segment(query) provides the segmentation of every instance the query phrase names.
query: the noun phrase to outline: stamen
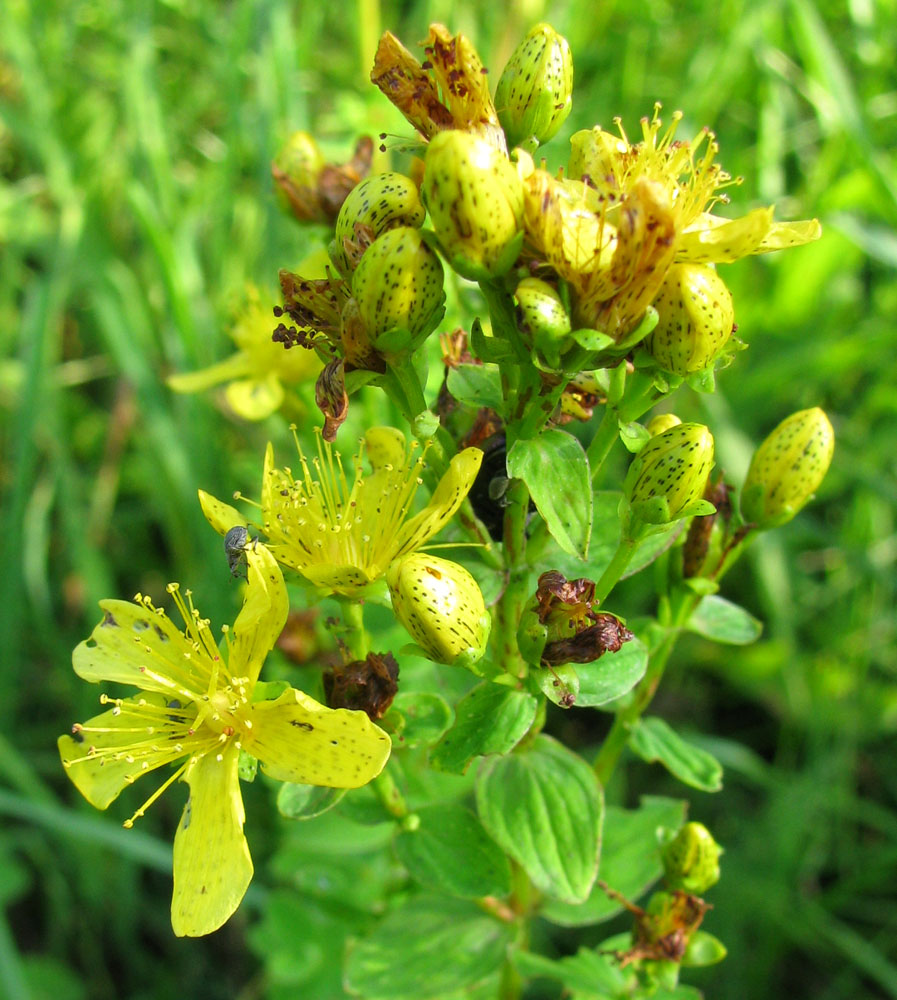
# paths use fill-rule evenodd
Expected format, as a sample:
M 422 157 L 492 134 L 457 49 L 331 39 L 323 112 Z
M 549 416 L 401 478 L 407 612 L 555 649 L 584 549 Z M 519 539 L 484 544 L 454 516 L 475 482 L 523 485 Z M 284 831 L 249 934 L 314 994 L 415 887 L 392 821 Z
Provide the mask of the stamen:
M 135 820 L 143 816 L 148 808 L 153 804 L 168 787 L 181 776 L 189 765 L 190 761 L 188 760 L 177 769 L 143 804 L 128 820 L 124 821 L 123 826 L 129 829 L 133 827 Z

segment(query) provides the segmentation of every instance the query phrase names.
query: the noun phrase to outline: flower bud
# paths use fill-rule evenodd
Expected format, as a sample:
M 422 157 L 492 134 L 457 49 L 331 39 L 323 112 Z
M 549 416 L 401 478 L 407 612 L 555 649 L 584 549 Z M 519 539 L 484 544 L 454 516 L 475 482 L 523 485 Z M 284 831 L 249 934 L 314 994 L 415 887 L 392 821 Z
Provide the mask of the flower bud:
M 640 521 L 653 525 L 659 525 L 688 516 L 713 512 L 713 506 L 702 499 L 713 463 L 714 441 L 707 427 L 696 423 L 680 423 L 649 439 L 633 460 L 624 483 L 624 492 L 629 502 L 632 515 Z
M 546 282 L 535 278 L 525 278 L 518 284 L 515 294 L 519 312 L 520 328 L 529 341 L 551 364 L 556 366 L 559 362 L 559 356 L 568 344 L 571 327 L 570 318 L 556 289 Z
M 573 69 L 571 52 L 567 41 L 548 24 L 542 23 L 533 27 L 513 53 L 498 82 L 495 98 L 499 119 L 506 135 L 509 147 L 522 146 L 531 150 L 548 141 L 555 135 L 569 114 L 572 104 Z
M 665 413 L 657 415 L 651 419 L 647 426 L 647 430 L 650 436 L 655 436 L 662 433 L 670 428 L 682 424 L 681 418 L 671 413 Z
M 436 662 L 452 664 L 460 654 L 468 653 L 472 661 L 479 659 L 485 650 L 491 621 L 480 588 L 471 574 L 460 565 L 426 553 L 418 552 L 394 562 L 387 571 L 386 578 L 396 616 L 417 644 Z
M 481 280 L 502 275 L 512 267 L 522 245 L 523 187 L 517 172 L 507 158 L 487 142 L 469 133 L 450 130 L 438 134 L 431 141 L 427 150 L 422 194 L 436 232 L 450 265 L 460 274 L 473 280 Z
M 701 823 L 689 822 L 682 827 L 677 834 L 660 852 L 665 874 L 665 881 L 671 890 L 681 890 L 698 896 L 718 882 L 720 876 L 719 859 L 721 849 L 707 829 Z
M 834 431 L 824 411 L 817 407 L 794 413 L 777 426 L 758 448 L 753 457 L 742 492 L 741 509 L 745 521 L 755 524 L 763 530 L 789 522 L 809 500 L 824 478 L 832 458 L 834 446 Z
M 354 187 L 342 205 L 335 226 L 335 236 L 330 248 L 331 259 L 341 273 L 348 275 L 354 270 L 369 244 L 382 234 L 398 226 L 421 227 L 426 215 L 414 182 L 404 175 L 396 172 L 387 172 L 370 176 Z
M 376 348 L 386 350 L 404 348 L 413 350 L 417 343 L 430 333 L 441 317 L 444 305 L 443 268 L 438 256 L 425 242 L 416 228 L 400 227 L 386 232 L 375 240 L 365 253 L 353 276 L 352 287 L 361 317 L 371 341 Z M 391 339 L 396 343 L 383 342 L 382 338 L 392 331 L 402 331 L 406 335 Z
M 298 131 L 291 135 L 272 163 L 272 175 L 275 181 L 278 200 L 286 211 L 290 211 L 302 221 L 324 221 L 319 201 L 317 188 L 319 175 L 324 166 L 325 161 L 316 141 L 308 132 Z
M 648 350 L 661 367 L 674 374 L 683 376 L 704 369 L 714 360 L 728 340 L 733 330 L 734 312 L 731 295 L 715 269 L 705 264 L 682 263 L 671 266 L 652 305 L 658 312 L 658 324 L 646 342 Z

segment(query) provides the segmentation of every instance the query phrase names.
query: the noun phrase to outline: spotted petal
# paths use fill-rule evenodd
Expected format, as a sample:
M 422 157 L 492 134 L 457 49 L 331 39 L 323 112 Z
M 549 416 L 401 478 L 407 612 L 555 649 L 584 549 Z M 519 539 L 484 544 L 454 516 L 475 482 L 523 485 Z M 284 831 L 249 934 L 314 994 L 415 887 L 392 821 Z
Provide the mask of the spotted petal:
M 248 520 L 233 507 L 219 500 L 202 490 L 198 490 L 199 499 L 203 513 L 209 523 L 223 537 L 232 527 L 239 526 L 248 527 Z
M 452 458 L 448 469 L 440 480 L 427 506 L 404 525 L 397 536 L 397 547 L 390 562 L 402 555 L 414 551 L 441 530 L 455 514 L 471 489 L 482 462 L 483 452 L 477 448 L 468 448 Z
M 277 780 L 339 788 L 361 787 L 381 772 L 390 754 L 391 744 L 389 737 L 362 712 L 330 709 L 292 687 L 274 701 L 256 702 L 248 711 L 253 727 L 243 736 L 243 747 L 259 759 L 265 772 Z
M 228 667 L 232 677 L 248 677 L 250 686 L 254 685 L 266 656 L 273 647 L 286 622 L 289 606 L 288 596 L 282 573 L 273 555 L 263 544 L 251 543 L 245 551 L 248 569 L 248 581 L 243 606 L 234 624 L 231 636 L 231 650 Z
M 238 772 L 239 749 L 232 742 L 219 758 L 213 751 L 193 761 L 185 777 L 190 787 L 190 795 L 177 830 L 174 845 L 174 886 L 171 910 L 172 927 L 177 936 L 198 936 L 210 933 L 222 925 L 239 906 L 253 874 L 253 867 L 243 829 L 245 815 L 239 787 Z
M 208 672 L 202 669 L 193 646 L 164 613 L 135 603 L 116 600 L 102 600 L 100 606 L 104 613 L 104 620 L 94 628 L 90 638 L 80 643 L 73 652 L 73 668 L 79 676 L 91 682 L 108 681 L 122 683 L 172 696 L 188 689 L 193 692 L 204 691 L 208 683 Z
M 147 695 L 138 699 L 123 699 L 119 709 L 106 711 L 84 723 L 84 731 L 79 738 L 67 735 L 61 736 L 57 742 L 61 758 L 69 777 L 89 803 L 102 811 L 135 779 L 185 755 L 187 751 L 163 733 L 154 742 L 153 720 L 147 717 L 146 724 L 135 726 L 135 721 L 157 709 L 165 708 L 165 699 L 158 695 Z M 156 721 L 164 716 L 159 713 Z

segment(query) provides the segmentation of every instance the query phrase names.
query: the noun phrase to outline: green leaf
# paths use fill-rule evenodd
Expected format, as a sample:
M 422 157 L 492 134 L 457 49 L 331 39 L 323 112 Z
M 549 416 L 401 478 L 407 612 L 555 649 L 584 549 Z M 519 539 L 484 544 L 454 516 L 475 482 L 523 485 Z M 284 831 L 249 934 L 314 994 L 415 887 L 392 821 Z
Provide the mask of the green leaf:
M 389 713 L 395 711 L 400 715 L 404 723 L 399 730 L 395 742 L 396 747 L 412 748 L 431 745 L 437 742 L 453 722 L 453 712 L 449 704 L 438 694 L 424 692 L 409 692 L 397 694 Z
M 277 809 L 286 818 L 304 820 L 315 818 L 337 805 L 346 794 L 346 789 L 340 789 L 296 783 L 283 783 L 277 793 Z
M 455 710 L 455 724 L 432 750 L 430 756 L 430 765 L 439 770 L 463 775 L 474 757 L 492 754 L 504 754 L 510 751 L 528 731 L 535 717 L 538 702 L 532 695 L 484 680 L 458 701 Z
M 345 983 L 348 991 L 362 995 L 367 1000 L 426 1000 L 474 985 L 490 976 L 504 960 L 505 950 L 511 939 L 512 929 L 485 915 L 473 903 L 441 896 L 415 898 L 387 915 L 370 936 L 351 945 L 345 967 Z
M 757 640 L 762 632 L 762 623 L 743 608 L 719 596 L 710 595 L 703 598 L 691 616 L 686 627 L 691 631 L 717 642 L 735 645 L 747 645 Z
M 598 491 L 593 496 L 593 509 L 592 528 L 589 555 L 585 563 L 564 553 L 553 553 L 550 568 L 557 569 L 569 578 L 586 577 L 597 580 L 608 566 L 616 551 L 620 539 L 621 525 L 619 510 L 622 493 L 614 491 Z M 670 546 L 683 529 L 683 522 L 677 521 L 657 534 L 651 535 L 639 542 L 629 562 L 624 578 L 634 575 L 652 562 Z
M 395 847 L 398 858 L 413 877 L 429 888 L 455 896 L 471 899 L 486 896 L 504 897 L 511 892 L 509 860 L 486 832 L 479 820 L 471 810 L 457 803 L 432 805 L 415 811 L 420 823 L 415 831 L 403 831 L 396 837 Z
M 576 664 L 575 669 L 578 679 L 578 692 L 575 704 L 579 707 L 593 707 L 605 704 L 627 693 L 641 680 L 647 668 L 649 650 L 637 637 L 623 644 L 618 652 L 606 652 L 597 660 L 587 664 Z
M 610 805 L 605 809 L 599 870 L 600 879 L 627 898 L 635 902 L 663 873 L 657 834 L 659 828 L 678 829 L 684 823 L 687 803 L 683 801 L 659 797 L 643 797 L 639 809 L 629 810 Z M 585 902 L 575 906 L 548 899 L 542 915 L 552 922 L 564 926 L 580 926 L 609 920 L 623 908 L 596 885 Z
M 575 665 L 571 664 L 550 668 L 540 668 L 530 673 L 530 678 L 534 678 L 543 694 L 553 703 L 565 708 L 578 704 L 579 686 L 579 680 Z
M 659 762 L 681 781 L 690 786 L 708 792 L 719 791 L 722 787 L 723 769 L 719 762 L 709 753 L 689 743 L 681 737 L 663 720 L 657 717 L 646 717 L 641 719 L 629 736 L 629 747 L 642 759 L 649 762 Z
M 448 375 L 448 389 L 452 396 L 464 405 L 477 409 L 486 406 L 502 414 L 504 406 L 499 369 L 495 364 L 462 364 L 450 369 Z
M 619 429 L 619 434 L 621 442 L 628 451 L 633 454 L 638 453 L 651 436 L 646 427 L 635 421 L 620 424 Z
M 493 838 L 526 872 L 536 887 L 555 898 L 569 902 L 580 902 L 588 896 L 597 872 L 602 806 L 601 790 L 593 771 L 584 760 L 550 737 L 541 734 L 524 750 L 505 757 L 493 757 L 481 764 L 476 785 L 477 808 L 484 825 Z
M 586 948 L 580 948 L 576 954 L 559 960 L 554 960 L 535 953 L 511 951 L 512 961 L 518 972 L 525 978 L 549 978 L 560 982 L 570 991 L 578 991 L 583 995 L 600 1000 L 615 998 L 624 993 L 627 981 L 627 974 L 620 969 L 614 958 Z
M 507 464 L 509 475 L 525 482 L 533 500 L 549 531 L 563 550 L 569 554 L 584 559 L 588 552 L 592 523 L 592 495 L 588 459 L 579 441 L 567 432 L 550 428 L 536 438 L 517 441 L 508 453 Z
M 603 350 L 608 347 L 614 344 L 614 339 L 609 335 L 593 329 L 581 328 L 571 332 L 570 336 L 578 345 L 586 350 L 594 352 Z

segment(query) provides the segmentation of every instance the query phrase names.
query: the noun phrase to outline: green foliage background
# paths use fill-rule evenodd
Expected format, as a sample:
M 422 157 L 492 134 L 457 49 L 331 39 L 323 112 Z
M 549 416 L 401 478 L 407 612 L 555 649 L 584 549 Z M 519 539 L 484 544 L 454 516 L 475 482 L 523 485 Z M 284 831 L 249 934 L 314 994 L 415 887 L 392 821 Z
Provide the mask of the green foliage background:
M 821 217 L 826 231 L 821 242 L 787 254 L 745 260 L 726 272 L 747 351 L 720 378 L 720 394 L 683 404 L 715 430 L 720 464 L 738 479 L 756 442 L 788 413 L 818 403 L 831 415 L 838 441 L 834 464 L 817 500 L 786 528 L 765 537 L 725 591 L 767 623 L 760 643 L 735 651 L 692 638 L 681 644 L 654 711 L 694 729 L 726 766 L 726 788 L 715 796 L 692 794 L 691 817 L 705 822 L 726 849 L 709 928 L 730 947 L 727 962 L 690 976 L 711 997 L 897 997 L 897 770 L 893 765 L 897 713 L 895 472 L 897 343 L 897 84 L 893 63 L 895 0 L 713 0 L 632 4 L 520 0 L 500 20 L 482 4 L 430 2 L 334 4 L 120 0 L 4 0 L 0 38 L 0 536 L 0 994 L 16 999 L 275 997 L 278 971 L 264 954 L 286 955 L 259 928 L 297 927 L 300 940 L 326 919 L 325 903 L 281 913 L 285 897 L 269 894 L 287 876 L 266 864 L 280 833 L 266 787 L 246 791 L 257 878 L 240 914 L 215 936 L 197 941 L 175 940 L 168 924 L 170 840 L 182 802 L 169 793 L 132 832 L 120 829 L 127 807 L 96 815 L 65 781 L 54 737 L 94 708 L 96 695 L 70 671 L 70 650 L 95 624 L 99 598 L 159 592 L 170 578 L 194 587 L 204 615 L 227 621 L 237 597 L 222 571 L 221 541 L 202 520 L 195 491 L 254 490 L 265 439 L 284 436 L 283 420 L 251 428 L 221 415 L 212 396 L 173 397 L 163 375 L 200 367 L 229 353 L 228 306 L 248 278 L 273 288 L 277 267 L 297 265 L 314 240 L 277 211 L 268 164 L 288 132 L 314 131 L 331 157 L 345 160 L 358 133 L 407 133 L 407 127 L 365 79 L 378 32 L 388 27 L 412 47 L 435 19 L 467 33 L 496 72 L 530 24 L 547 19 L 571 42 L 576 74 L 573 114 L 546 154 L 556 165 L 571 131 L 622 116 L 631 137 L 656 100 L 686 113 L 686 134 L 706 122 L 718 133 L 723 165 L 746 180 L 732 195 L 739 209 L 776 201 L 780 218 Z M 607 797 L 629 805 L 640 792 L 682 794 L 660 771 L 640 764 L 625 769 Z M 553 723 L 564 739 L 582 747 L 598 742 L 594 715 L 574 710 Z M 598 940 L 551 931 L 558 955 Z M 310 945 L 293 962 L 336 962 Z

